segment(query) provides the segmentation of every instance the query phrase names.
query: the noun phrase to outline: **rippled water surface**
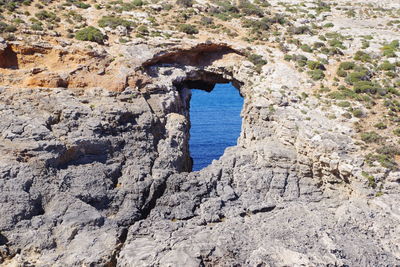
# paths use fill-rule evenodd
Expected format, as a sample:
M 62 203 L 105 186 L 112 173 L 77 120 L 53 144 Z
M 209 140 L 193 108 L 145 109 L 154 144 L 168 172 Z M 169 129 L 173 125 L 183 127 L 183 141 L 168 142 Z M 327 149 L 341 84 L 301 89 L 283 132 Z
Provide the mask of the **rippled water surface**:
M 190 139 L 190 150 L 193 161 L 193 171 L 199 170 L 209 165 L 214 159 L 218 159 L 223 153 L 226 147 L 236 145 L 241 129 L 241 119 L 240 114 L 244 99 L 240 96 L 239 91 L 230 84 L 217 84 L 213 90 L 209 93 L 205 91 L 193 89 L 190 105 L 190 118 L 191 122 Z

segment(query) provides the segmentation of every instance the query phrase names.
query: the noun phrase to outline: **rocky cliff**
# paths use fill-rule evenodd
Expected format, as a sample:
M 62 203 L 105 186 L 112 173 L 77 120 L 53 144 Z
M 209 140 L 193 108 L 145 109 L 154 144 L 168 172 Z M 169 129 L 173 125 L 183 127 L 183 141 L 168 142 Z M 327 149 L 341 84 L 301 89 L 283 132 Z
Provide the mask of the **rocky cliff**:
M 362 123 L 362 118 L 343 116 L 349 112 L 344 105 L 330 105 L 326 97 L 309 93 L 317 86 L 308 76 L 283 58 L 286 52 L 274 45 L 260 44 L 253 49 L 264 59 L 253 60 L 246 43 L 235 40 L 207 40 L 196 39 L 174 40 L 151 38 L 109 45 L 95 44 L 90 49 L 79 43 L 69 43 L 61 38 L 54 41 L 1 40 L 0 47 L 0 193 L 0 263 L 6 266 L 397 266 L 400 261 L 400 227 L 399 192 L 400 173 L 397 167 L 382 165 L 365 156 L 366 147 L 361 145 L 357 128 L 353 123 Z M 223 156 L 201 171 L 192 173 L 188 142 L 190 126 L 189 110 L 190 88 L 212 91 L 214 84 L 232 82 L 244 98 L 242 130 L 236 146 L 227 148 Z M 198 12 L 206 5 L 199 0 Z M 340 59 L 336 58 L 330 63 L 336 66 Z M 361 109 L 365 111 L 364 103 L 356 103 Z

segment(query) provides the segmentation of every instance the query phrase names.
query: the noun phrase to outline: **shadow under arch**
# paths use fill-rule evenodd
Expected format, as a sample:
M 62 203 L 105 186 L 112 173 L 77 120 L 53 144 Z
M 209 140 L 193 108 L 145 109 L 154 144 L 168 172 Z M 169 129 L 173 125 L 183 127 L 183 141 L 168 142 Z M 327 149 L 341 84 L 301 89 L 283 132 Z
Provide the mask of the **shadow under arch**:
M 15 53 L 10 45 L 6 47 L 6 49 L 1 53 L 0 54 L 0 68 L 17 69 L 19 68 L 18 58 L 16 53 Z

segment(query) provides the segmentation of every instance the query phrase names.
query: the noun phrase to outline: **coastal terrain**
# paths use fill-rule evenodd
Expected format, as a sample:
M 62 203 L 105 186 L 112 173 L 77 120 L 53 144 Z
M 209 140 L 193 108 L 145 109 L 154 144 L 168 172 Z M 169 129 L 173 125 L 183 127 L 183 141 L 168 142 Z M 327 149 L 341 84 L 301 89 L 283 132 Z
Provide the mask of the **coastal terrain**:
M 389 0 L 230 0 L 122 0 L 118 1 L 96 0 L 0 0 L 0 266 L 399 266 L 400 257 L 400 2 Z M 242 125 L 237 145 L 227 148 L 222 157 L 199 171 L 192 171 L 190 152 L 190 89 L 211 90 L 220 83 L 231 83 L 243 96 Z

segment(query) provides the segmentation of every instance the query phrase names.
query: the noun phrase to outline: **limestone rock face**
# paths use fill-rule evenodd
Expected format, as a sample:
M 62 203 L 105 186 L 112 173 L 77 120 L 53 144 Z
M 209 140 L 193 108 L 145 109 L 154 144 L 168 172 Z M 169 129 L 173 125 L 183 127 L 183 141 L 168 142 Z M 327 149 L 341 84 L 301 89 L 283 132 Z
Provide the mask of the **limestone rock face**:
M 156 49 L 140 44 L 126 48 L 126 64 L 142 67 L 142 71 L 125 84 L 122 92 L 113 92 L 100 88 L 77 90 L 62 88 L 20 89 L 4 88 L 0 89 L 0 215 L 0 262 L 6 265 L 69 266 L 280 266 L 307 265 L 374 266 L 399 264 L 400 210 L 397 204 L 400 199 L 398 173 L 392 172 L 382 197 L 373 197 L 361 172 L 366 168 L 353 142 L 351 122 L 329 119 L 313 97 L 302 99 L 292 89 L 305 83 L 303 77 L 282 62 L 271 63 L 263 69 L 264 77 L 257 76 L 243 56 L 240 47 L 196 44 L 193 49 L 182 47 L 160 55 Z M 212 83 L 229 82 L 235 83 L 244 99 L 242 131 L 237 146 L 226 149 L 223 156 L 201 171 L 192 173 L 188 143 L 190 122 L 189 117 L 190 85 L 209 90 Z M 191 65 L 187 65 L 205 51 L 208 56 Z M 329 112 L 343 112 L 333 108 Z

